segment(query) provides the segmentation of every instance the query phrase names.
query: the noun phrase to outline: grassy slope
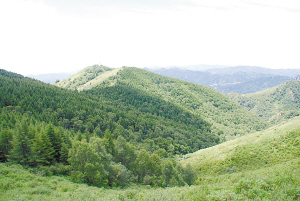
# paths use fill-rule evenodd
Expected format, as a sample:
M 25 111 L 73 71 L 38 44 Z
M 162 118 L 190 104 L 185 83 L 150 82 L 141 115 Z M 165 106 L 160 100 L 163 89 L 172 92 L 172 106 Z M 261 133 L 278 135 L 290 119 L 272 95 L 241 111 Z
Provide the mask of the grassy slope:
M 268 121 L 272 124 L 276 124 L 281 122 L 285 119 L 300 115 L 299 108 L 300 110 L 300 81 L 289 81 L 277 86 L 257 93 L 244 95 L 233 93 L 226 95 L 258 116 L 261 116 L 262 120 Z
M 39 176 L 39 172 L 33 174 L 19 166 L 14 165 L 10 166 L 4 164 L 0 164 L 0 200 L 112 200 L 254 200 L 295 200 L 299 199 L 300 191 L 300 160 L 299 156 L 300 138 L 299 136 L 300 118 L 296 118 L 284 124 L 279 125 L 262 132 L 252 134 L 188 155 L 189 158 L 181 162 L 191 162 L 199 171 L 199 166 L 204 167 L 198 173 L 199 179 L 196 181 L 197 185 L 189 187 L 159 188 L 149 188 L 146 186 L 141 187 L 137 186 L 126 189 L 107 189 L 91 187 L 84 184 L 75 184 L 69 181 L 65 178 L 56 176 L 48 177 Z M 241 148 L 245 151 L 241 153 L 240 163 L 236 164 L 238 168 L 237 172 L 230 171 L 226 173 L 222 171 L 214 173 L 208 168 L 214 169 L 213 163 L 224 169 L 227 167 L 226 162 Z M 206 169 L 204 164 L 208 164 L 211 166 Z M 293 129 L 298 129 L 295 133 Z M 251 158 L 247 157 L 250 153 Z M 270 163 L 265 164 L 266 160 Z
M 185 156 L 186 159 L 182 161 L 183 165 L 190 162 L 197 172 L 205 177 L 209 175 L 217 175 L 227 173 L 225 172 L 252 170 L 263 167 L 269 167 L 284 162 L 292 160 L 299 157 L 300 151 L 300 117 L 297 117 L 286 122 L 263 131 L 251 134 L 205 149 L 203 149 Z
M 230 139 L 236 136 L 241 136 L 256 130 L 262 130 L 267 125 L 256 116 L 250 113 L 245 109 L 241 107 L 233 101 L 220 93 L 208 87 L 160 75 L 137 68 L 125 68 L 117 74 L 121 82 L 126 83 L 153 95 L 162 97 L 164 100 L 169 101 L 193 113 L 201 116 L 206 120 L 212 123 L 216 130 L 220 130 L 224 131 L 224 136 Z
M 54 83 L 55 86 L 58 86 L 63 88 L 72 89 L 76 89 L 80 91 L 81 90 L 91 88 L 101 83 L 108 78 L 117 74 L 117 72 L 122 69 L 116 69 L 110 68 L 103 66 L 94 65 L 86 68 L 75 74 L 66 79 L 63 80 L 57 83 Z

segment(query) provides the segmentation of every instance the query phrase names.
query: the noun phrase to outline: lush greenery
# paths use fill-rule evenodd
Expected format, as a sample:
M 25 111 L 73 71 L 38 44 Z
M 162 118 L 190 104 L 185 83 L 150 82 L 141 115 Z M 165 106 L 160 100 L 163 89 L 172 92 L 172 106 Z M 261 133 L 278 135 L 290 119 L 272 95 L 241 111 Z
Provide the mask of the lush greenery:
M 220 121 L 224 127 L 241 129 L 245 133 L 264 128 L 264 124 L 240 106 L 222 95 L 208 88 L 157 75 L 133 68 L 124 68 L 98 86 L 80 92 L 63 89 L 1 70 L 0 75 L 0 107 L 0 161 L 6 163 L 0 163 L 0 200 L 9 200 L 160 200 L 292 200 L 299 199 L 300 129 L 300 116 L 279 125 L 257 133 L 253 133 L 218 145 L 220 136 L 224 135 L 217 125 L 213 115 L 219 115 L 224 118 Z M 239 112 L 246 112 L 239 117 L 234 117 Z M 183 155 L 198 149 L 202 149 L 194 153 Z M 226 117 L 228 124 L 222 123 Z M 244 129 L 248 124 L 249 130 Z
M 253 170 L 241 170 L 237 172 L 229 171 L 225 174 L 207 177 L 202 177 L 197 181 L 197 185 L 192 186 L 165 188 L 150 188 L 147 186 L 134 186 L 124 189 L 108 189 L 91 187 L 84 184 L 75 184 L 63 177 L 59 176 L 42 176 L 48 173 L 43 169 L 25 169 L 20 166 L 0 164 L 0 200 L 26 200 L 30 199 L 37 200 L 215 200 L 299 200 L 300 167 L 300 159 L 296 158 L 287 162 L 278 163 L 270 167 L 258 166 Z
M 292 118 L 300 115 L 299 108 L 300 110 L 300 83 L 299 79 L 294 81 L 289 81 L 277 86 L 257 93 L 244 95 L 233 93 L 228 94 L 228 96 L 241 105 L 264 120 L 272 124 L 277 124 L 284 121 L 284 120 Z

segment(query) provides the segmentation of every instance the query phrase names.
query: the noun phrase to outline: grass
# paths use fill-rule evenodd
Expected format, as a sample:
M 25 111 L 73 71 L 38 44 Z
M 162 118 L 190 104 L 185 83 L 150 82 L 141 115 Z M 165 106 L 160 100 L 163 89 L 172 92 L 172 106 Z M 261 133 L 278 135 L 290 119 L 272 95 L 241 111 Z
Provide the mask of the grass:
M 299 199 L 300 170 L 299 168 L 300 160 L 296 159 L 284 163 L 278 164 L 272 167 L 258 169 L 254 171 L 245 171 L 236 173 L 221 175 L 214 177 L 207 177 L 197 181 L 198 185 L 182 187 L 164 188 L 154 188 L 137 186 L 126 189 L 107 189 L 91 187 L 84 184 L 75 184 L 64 178 L 55 176 L 49 177 L 43 177 L 31 173 L 19 166 L 14 165 L 8 166 L 4 164 L 0 165 L 0 200 L 166 200 L 258 200 L 295 200 Z
M 300 117 L 297 117 L 286 122 L 263 131 L 251 134 L 205 149 L 186 155 L 184 160 L 181 160 L 182 164 L 190 163 L 199 174 L 208 175 L 213 175 L 224 174 L 232 168 L 236 171 L 241 170 L 252 170 L 257 169 L 257 166 L 264 167 L 268 167 L 276 164 L 294 159 L 298 157 L 300 153 Z

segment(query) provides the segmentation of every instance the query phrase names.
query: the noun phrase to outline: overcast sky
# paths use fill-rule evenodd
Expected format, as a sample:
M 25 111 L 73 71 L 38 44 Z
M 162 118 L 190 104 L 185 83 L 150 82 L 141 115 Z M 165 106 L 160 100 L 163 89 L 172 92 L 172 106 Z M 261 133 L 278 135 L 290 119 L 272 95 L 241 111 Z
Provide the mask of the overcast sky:
M 26 75 L 34 74 L 75 71 L 94 64 L 102 64 L 110 67 L 133 66 L 137 67 L 172 66 L 183 66 L 200 64 L 221 65 L 248 65 L 272 68 L 300 68 L 300 31 L 299 27 L 300 17 L 300 0 L 294 0 L 2 0 L 1 0 L 0 1 L 0 68 Z

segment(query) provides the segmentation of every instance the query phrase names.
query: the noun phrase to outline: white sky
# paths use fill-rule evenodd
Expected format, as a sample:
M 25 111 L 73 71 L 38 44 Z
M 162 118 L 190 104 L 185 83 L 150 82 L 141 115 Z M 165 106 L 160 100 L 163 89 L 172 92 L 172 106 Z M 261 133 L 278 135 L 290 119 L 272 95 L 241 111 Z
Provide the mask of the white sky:
M 100 63 L 110 67 L 132 66 L 139 67 L 168 66 L 183 66 L 200 64 L 221 65 L 249 65 L 273 68 L 300 68 L 300 0 L 142 0 L 16 0 L 0 0 L 0 68 L 26 75 L 31 74 L 62 72 L 68 72 L 81 69 L 87 66 Z

